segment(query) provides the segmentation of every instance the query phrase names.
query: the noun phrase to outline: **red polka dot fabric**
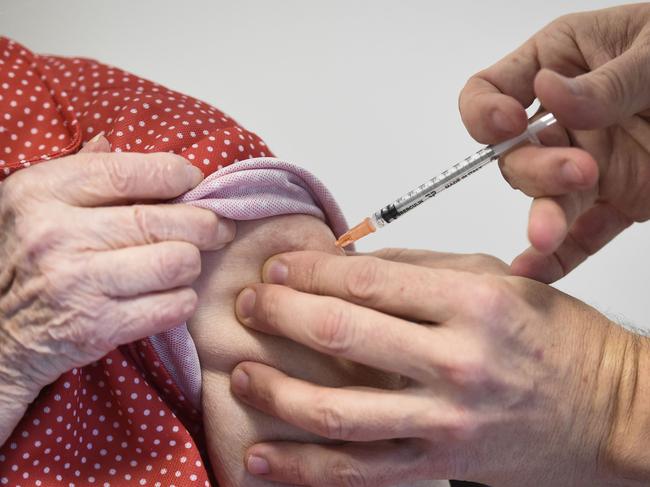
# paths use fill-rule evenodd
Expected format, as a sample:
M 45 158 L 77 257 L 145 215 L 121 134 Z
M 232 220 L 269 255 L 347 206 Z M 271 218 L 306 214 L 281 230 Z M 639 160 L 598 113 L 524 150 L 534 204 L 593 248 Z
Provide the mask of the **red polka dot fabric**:
M 14 487 L 35 486 L 205 486 L 216 485 L 203 445 L 201 415 L 182 393 L 149 341 L 145 339 L 119 348 L 94 364 L 70 371 L 42 390 L 8 440 L 0 449 L 0 484 Z M 37 55 L 12 40 L 0 37 L 0 181 L 15 171 L 51 159 L 75 153 L 93 136 L 103 132 L 114 151 L 152 152 L 169 151 L 183 155 L 207 175 L 222 167 L 241 160 L 272 155 L 260 138 L 242 128 L 231 118 L 207 104 L 116 68 L 87 59 Z

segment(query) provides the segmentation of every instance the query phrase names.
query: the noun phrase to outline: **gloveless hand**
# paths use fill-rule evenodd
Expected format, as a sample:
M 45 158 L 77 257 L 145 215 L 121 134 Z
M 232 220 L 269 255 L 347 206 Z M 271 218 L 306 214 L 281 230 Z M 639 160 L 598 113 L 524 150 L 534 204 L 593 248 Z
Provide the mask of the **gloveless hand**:
M 211 211 L 184 205 L 155 204 L 156 200 L 175 198 L 202 181 L 202 173 L 181 157 L 167 153 L 142 154 L 108 153 L 108 141 L 101 139 L 88 145 L 83 153 L 43 163 L 17 172 L 0 185 L 0 445 L 7 438 L 41 388 L 75 366 L 82 366 L 100 358 L 119 345 L 160 332 L 184 321 L 192 315 L 198 297 L 190 286 L 200 273 L 200 251 L 221 248 L 234 237 L 233 222 L 218 219 Z
M 512 151 L 500 160 L 502 173 L 511 186 L 534 198 L 527 227 L 531 246 L 512 263 L 513 273 L 547 282 L 555 281 L 565 275 L 634 222 L 647 221 L 650 217 L 650 5 L 646 2 L 602 10 L 568 15 L 555 20 L 502 60 L 471 77 L 460 95 L 460 110 L 464 123 L 472 136 L 483 143 L 496 143 L 522 132 L 527 122 L 525 108 L 538 98 L 543 110 L 553 112 L 561 125 L 547 130 L 541 137 L 543 143 L 552 147 L 526 146 Z
M 264 283 L 249 286 L 239 296 L 236 308 L 241 323 L 256 330 L 286 337 L 324 353 L 403 375 L 407 386 L 396 391 L 367 388 L 326 388 L 290 377 L 283 372 L 259 363 L 240 363 L 232 374 L 231 389 L 243 402 L 311 432 L 344 442 L 336 446 L 277 443 L 258 444 L 249 449 L 245 460 L 250 472 L 278 482 L 314 486 L 390 486 L 402 482 L 430 478 L 455 478 L 475 480 L 501 486 L 582 486 L 615 485 L 622 468 L 627 478 L 649 478 L 650 467 L 639 474 L 645 449 L 638 441 L 650 424 L 643 415 L 650 389 L 637 380 L 637 372 L 648 366 L 648 342 L 618 327 L 590 307 L 546 285 L 506 274 L 502 263 L 485 257 L 455 257 L 425 252 L 395 251 L 373 256 L 340 257 L 314 252 L 300 252 L 277 255 L 264 265 Z

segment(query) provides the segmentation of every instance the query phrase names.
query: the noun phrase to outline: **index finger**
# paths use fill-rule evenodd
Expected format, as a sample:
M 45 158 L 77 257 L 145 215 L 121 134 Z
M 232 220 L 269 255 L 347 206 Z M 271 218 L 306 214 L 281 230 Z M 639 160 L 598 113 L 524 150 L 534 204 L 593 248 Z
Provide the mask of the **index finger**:
M 302 293 L 283 286 L 263 284 L 254 284 L 243 290 L 236 299 L 235 312 L 239 322 L 251 329 L 267 334 L 284 337 L 324 354 L 344 359 L 377 369 L 394 372 L 422 383 L 438 383 L 454 374 L 457 367 L 457 350 L 464 350 L 464 356 L 475 353 L 475 345 L 462 333 L 455 333 L 440 327 L 424 326 L 335 298 Z
M 494 144 L 521 133 L 526 129 L 527 117 L 525 110 L 535 99 L 534 86 L 534 79 L 540 67 L 534 43 L 530 39 L 519 48 L 488 68 L 472 76 L 462 90 L 459 99 L 459 108 L 463 122 L 471 136 L 481 143 Z
M 81 153 L 73 156 L 51 161 L 33 168 L 42 172 L 39 179 L 53 195 L 67 203 L 86 207 L 121 204 L 137 201 L 168 200 L 176 197 L 195 187 L 203 178 L 202 172 L 180 156 L 170 153 Z
M 464 296 L 472 286 L 473 279 L 464 277 L 472 274 L 445 269 L 432 269 L 405 263 L 394 262 L 369 256 L 337 256 L 323 252 L 309 251 L 299 251 L 286 253 L 273 257 L 266 262 L 263 269 L 263 280 L 267 283 L 286 285 L 302 292 L 330 296 L 394 315 L 418 321 L 433 322 L 446 321 L 463 309 Z

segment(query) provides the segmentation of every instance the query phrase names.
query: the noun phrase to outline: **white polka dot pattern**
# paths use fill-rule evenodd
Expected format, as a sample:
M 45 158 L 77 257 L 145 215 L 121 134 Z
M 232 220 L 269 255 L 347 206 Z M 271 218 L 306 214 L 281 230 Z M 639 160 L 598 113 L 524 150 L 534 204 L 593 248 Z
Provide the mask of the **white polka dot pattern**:
M 209 486 L 215 479 L 204 463 L 201 415 L 181 392 L 148 340 L 143 340 L 115 350 L 96 363 L 68 372 L 43 390 L 0 451 L 0 486 L 132 486 Z M 91 60 L 36 55 L 14 41 L 0 37 L 0 181 L 15 171 L 54 158 L 77 152 L 85 142 L 100 132 L 106 136 L 114 151 L 152 152 L 169 151 L 183 155 L 207 175 L 238 160 L 272 155 L 260 138 L 238 126 L 234 120 L 209 105 L 118 69 Z
M 190 160 L 207 175 L 222 167 L 241 160 L 272 155 L 262 140 L 256 135 L 241 128 L 233 119 L 207 104 L 116 68 L 85 59 L 35 55 L 20 45 L 8 39 L 0 37 L 0 138 L 0 179 L 19 169 L 41 161 L 77 152 L 83 143 L 101 132 L 108 138 L 114 151 L 150 152 L 167 151 L 178 153 Z M 229 149 L 237 143 L 237 149 Z

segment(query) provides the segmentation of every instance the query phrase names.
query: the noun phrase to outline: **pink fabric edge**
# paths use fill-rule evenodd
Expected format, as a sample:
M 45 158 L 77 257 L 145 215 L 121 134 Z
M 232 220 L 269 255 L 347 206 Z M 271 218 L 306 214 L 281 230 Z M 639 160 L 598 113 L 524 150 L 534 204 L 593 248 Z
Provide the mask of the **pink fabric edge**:
M 287 214 L 308 214 L 319 218 L 325 222 L 337 236 L 348 230 L 348 224 L 333 196 L 321 181 L 305 169 L 275 158 L 254 158 L 230 165 L 210 175 L 195 188 L 176 199 L 172 203 L 185 203 L 209 209 L 222 216 L 236 220 L 252 220 Z M 197 351 L 186 325 L 186 323 L 160 334 L 149 337 L 149 341 L 172 378 L 194 407 L 201 409 L 201 370 Z

